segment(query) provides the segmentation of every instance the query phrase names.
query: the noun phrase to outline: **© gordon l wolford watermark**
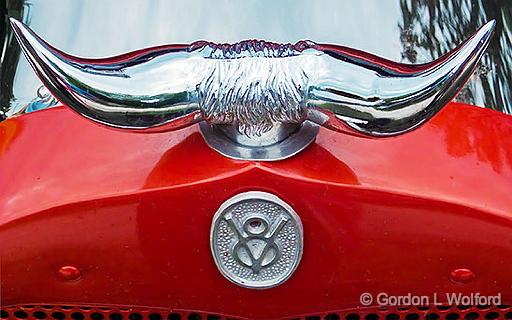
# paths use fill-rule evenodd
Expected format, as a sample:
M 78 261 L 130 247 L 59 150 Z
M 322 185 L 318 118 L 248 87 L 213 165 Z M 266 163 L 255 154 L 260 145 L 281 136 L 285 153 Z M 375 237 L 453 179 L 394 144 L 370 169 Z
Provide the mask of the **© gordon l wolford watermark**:
M 360 294 L 360 303 L 364 306 L 376 305 L 381 306 L 420 306 L 443 305 L 461 305 L 465 306 L 488 305 L 501 305 L 501 293 L 497 293 L 496 295 L 482 295 L 479 293 L 462 294 L 464 293 L 447 293 L 441 294 L 435 293 L 431 295 L 417 295 L 409 293 L 402 295 L 393 295 L 383 292 L 375 294 L 367 293 L 368 292 Z

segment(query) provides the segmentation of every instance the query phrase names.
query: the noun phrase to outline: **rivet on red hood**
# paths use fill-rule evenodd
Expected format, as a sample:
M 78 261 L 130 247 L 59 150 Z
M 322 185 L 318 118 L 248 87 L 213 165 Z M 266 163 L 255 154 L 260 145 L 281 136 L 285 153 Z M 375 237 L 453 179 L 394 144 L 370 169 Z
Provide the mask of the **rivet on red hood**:
M 471 282 L 476 276 L 474 272 L 468 269 L 462 268 L 458 269 L 456 269 L 451 272 L 450 277 L 451 280 L 456 283 L 466 284 Z
M 81 272 L 77 267 L 71 266 L 62 266 L 58 271 L 59 275 L 65 280 L 71 281 L 74 280 L 78 280 L 81 276 Z

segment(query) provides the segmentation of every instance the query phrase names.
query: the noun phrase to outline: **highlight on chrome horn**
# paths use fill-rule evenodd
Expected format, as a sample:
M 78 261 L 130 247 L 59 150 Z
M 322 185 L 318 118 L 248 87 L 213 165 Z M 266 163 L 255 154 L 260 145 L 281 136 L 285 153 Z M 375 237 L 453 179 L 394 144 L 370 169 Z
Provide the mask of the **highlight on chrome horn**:
M 106 59 L 88 59 L 71 56 L 52 47 L 21 22 L 11 19 L 13 29 L 26 57 L 45 85 L 57 99 L 84 116 L 101 123 L 119 128 L 146 129 L 164 125 L 165 130 L 181 128 L 203 120 L 211 124 L 225 124 L 237 127 L 240 132 L 250 136 L 259 136 L 281 123 L 299 124 L 309 120 L 334 130 L 346 131 L 348 127 L 355 132 L 371 136 L 388 136 L 404 133 L 417 127 L 429 119 L 454 97 L 470 76 L 489 42 L 495 23 L 490 21 L 452 51 L 430 63 L 418 65 L 396 63 L 361 51 L 335 45 L 318 44 L 310 41 L 301 41 L 295 44 L 280 44 L 253 40 L 230 44 L 218 44 L 202 41 L 187 45 L 169 45 L 150 48 Z

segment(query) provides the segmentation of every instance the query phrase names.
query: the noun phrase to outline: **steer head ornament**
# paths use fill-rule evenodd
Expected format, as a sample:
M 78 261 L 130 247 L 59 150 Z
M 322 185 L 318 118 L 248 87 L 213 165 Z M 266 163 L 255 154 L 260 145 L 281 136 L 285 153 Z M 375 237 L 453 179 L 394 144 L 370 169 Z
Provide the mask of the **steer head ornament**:
M 52 47 L 21 22 L 11 18 L 12 26 L 25 55 L 41 80 L 57 99 L 85 117 L 113 127 L 155 131 L 178 129 L 203 120 L 212 125 L 227 125 L 250 137 L 259 137 L 280 124 L 300 124 L 309 121 L 331 129 L 366 136 L 392 136 L 412 130 L 428 120 L 456 95 L 470 76 L 488 44 L 496 22 L 490 21 L 452 51 L 430 63 L 417 65 L 401 64 L 350 48 L 304 41 L 293 44 L 279 44 L 263 41 L 244 41 L 234 44 L 218 44 L 202 41 L 186 45 L 168 45 L 150 48 L 106 59 L 88 59 L 71 56 Z

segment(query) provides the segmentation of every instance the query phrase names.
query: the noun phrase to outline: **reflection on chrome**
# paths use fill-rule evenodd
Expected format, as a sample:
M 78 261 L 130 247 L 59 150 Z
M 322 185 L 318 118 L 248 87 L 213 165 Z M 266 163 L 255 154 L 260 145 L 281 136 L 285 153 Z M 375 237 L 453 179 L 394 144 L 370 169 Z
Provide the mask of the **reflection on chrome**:
M 121 128 L 144 129 L 165 125 L 165 130 L 177 129 L 205 119 L 210 124 L 232 124 L 248 136 L 258 136 L 269 131 L 279 123 L 302 123 L 309 120 L 334 130 L 347 131 L 347 126 L 360 133 L 373 136 L 391 136 L 411 130 L 429 119 L 453 98 L 470 76 L 488 44 L 495 22 L 489 22 L 454 50 L 431 63 L 419 65 L 400 64 L 349 48 L 303 41 L 293 44 L 278 44 L 262 41 L 243 41 L 236 44 L 216 44 L 208 42 L 197 42 L 190 45 L 170 45 L 151 48 L 107 59 L 86 59 L 71 56 L 51 47 L 20 21 L 10 19 L 18 40 L 26 56 L 40 78 L 56 98 L 82 115 L 101 123 Z
M 27 104 L 16 113 L 17 116 L 21 114 L 35 111 L 49 108 L 54 106 L 58 104 L 58 100 L 54 97 L 52 95 L 44 85 L 43 85 L 38 88 L 37 93 L 37 97 Z

